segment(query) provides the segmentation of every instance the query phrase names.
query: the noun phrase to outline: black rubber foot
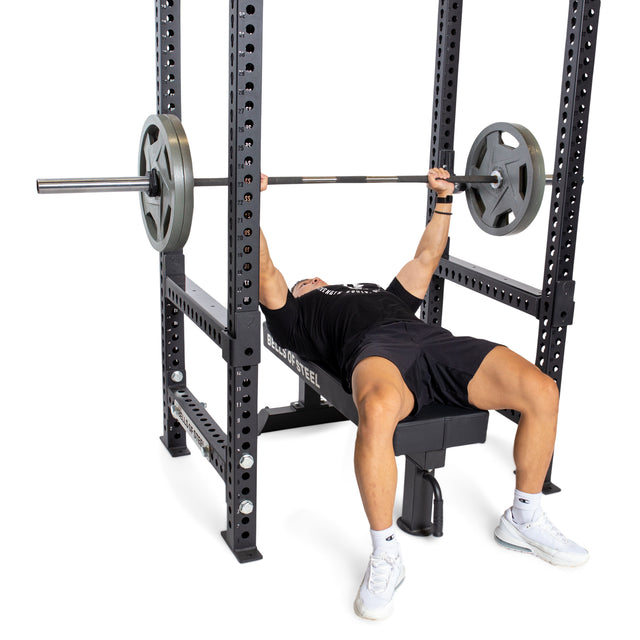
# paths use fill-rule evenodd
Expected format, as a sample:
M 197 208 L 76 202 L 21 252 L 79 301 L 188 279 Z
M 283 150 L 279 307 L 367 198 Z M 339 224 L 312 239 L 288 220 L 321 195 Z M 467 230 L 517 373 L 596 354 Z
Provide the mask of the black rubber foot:
M 163 444 L 172 457 L 180 457 L 190 455 L 190 452 L 187 446 L 175 447 L 171 448 L 167 446 L 164 437 L 160 435 L 160 439 Z
M 551 482 L 546 482 L 543 486 L 542 492 L 545 496 L 546 495 L 557 493 L 561 491 L 561 489 L 557 486 Z
M 263 559 L 262 554 L 254 547 L 237 550 L 233 549 L 233 548 L 229 541 L 229 537 L 226 530 L 221 532 L 223 538 L 230 548 L 239 563 L 246 563 Z
M 429 525 L 428 527 L 420 529 L 411 529 L 410 525 L 406 521 L 400 518 L 396 521 L 398 526 L 402 531 L 411 535 L 425 537 L 433 535 L 433 525 Z

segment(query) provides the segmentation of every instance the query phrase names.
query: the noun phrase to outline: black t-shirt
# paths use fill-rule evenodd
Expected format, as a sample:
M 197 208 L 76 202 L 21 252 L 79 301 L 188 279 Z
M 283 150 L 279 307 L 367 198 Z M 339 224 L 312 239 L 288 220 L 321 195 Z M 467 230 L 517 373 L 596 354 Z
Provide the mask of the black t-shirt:
M 414 315 L 423 301 L 410 294 L 395 278 L 386 290 L 374 284 L 336 285 L 320 287 L 296 299 L 289 291 L 284 307 L 273 311 L 261 305 L 270 333 L 280 345 L 295 352 L 304 358 L 317 363 L 343 379 L 343 385 L 349 373 L 346 369 L 350 359 L 368 331 L 375 327 L 394 322 L 422 322 Z

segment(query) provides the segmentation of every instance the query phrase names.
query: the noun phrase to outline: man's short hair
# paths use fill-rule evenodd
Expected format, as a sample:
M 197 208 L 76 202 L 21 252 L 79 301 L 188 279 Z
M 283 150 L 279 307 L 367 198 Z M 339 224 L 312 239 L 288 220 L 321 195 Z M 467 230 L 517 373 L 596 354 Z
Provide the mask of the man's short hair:
M 297 285 L 305 281 L 308 278 L 303 278 L 295 283 L 290 289 L 291 293 L 293 293 L 293 291 Z

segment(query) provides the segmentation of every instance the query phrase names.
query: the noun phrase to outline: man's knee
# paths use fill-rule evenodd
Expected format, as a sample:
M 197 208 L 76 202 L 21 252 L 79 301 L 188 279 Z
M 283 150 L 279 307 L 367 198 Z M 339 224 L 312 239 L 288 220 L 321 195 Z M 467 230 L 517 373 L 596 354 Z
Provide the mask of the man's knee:
M 534 370 L 526 376 L 523 382 L 523 393 L 526 406 L 526 410 L 553 416 L 557 415 L 559 406 L 559 391 L 556 383 L 552 378 L 538 370 Z
M 358 411 L 360 425 L 370 429 L 378 427 L 383 428 L 388 425 L 396 425 L 403 417 L 403 395 L 401 390 L 390 384 L 380 383 L 371 386 L 356 399 L 356 407 Z
M 413 408 L 414 399 L 413 395 L 406 385 L 397 367 L 387 360 L 379 357 L 371 357 L 360 362 L 356 368 L 352 377 L 353 397 L 359 416 L 359 424 L 368 429 L 394 429 L 398 422 L 407 417 Z

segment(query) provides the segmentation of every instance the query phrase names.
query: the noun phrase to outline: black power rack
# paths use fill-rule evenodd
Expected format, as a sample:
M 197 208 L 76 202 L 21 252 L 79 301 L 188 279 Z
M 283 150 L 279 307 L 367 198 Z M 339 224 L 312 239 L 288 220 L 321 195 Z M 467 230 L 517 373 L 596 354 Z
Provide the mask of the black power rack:
M 260 169 L 263 0 L 230 0 L 229 70 L 228 297 L 226 308 L 186 277 L 183 250 L 160 253 L 162 319 L 164 430 L 161 440 L 173 456 L 188 455 L 184 430 L 188 431 L 224 481 L 227 506 L 227 523 L 222 535 L 240 563 L 261 559 L 256 543 L 258 437 L 269 416 L 258 411 L 257 398 L 261 326 L 258 304 L 260 203 Z M 600 0 L 570 0 L 569 6 L 547 243 L 541 289 L 534 288 L 452 257 L 447 250 L 432 281 L 421 315 L 426 322 L 439 324 L 442 319 L 444 284 L 448 280 L 538 318 L 537 366 L 561 385 L 567 327 L 573 322 L 573 269 L 600 5 Z M 453 168 L 456 102 L 463 0 L 439 1 L 430 164 Z M 187 388 L 184 330 L 185 315 L 220 347 L 228 368 L 228 405 L 226 429 L 219 426 Z M 180 52 L 180 0 L 156 0 L 157 113 L 181 115 Z M 288 408 L 268 411 L 286 428 L 341 418 L 310 385 L 300 380 L 300 398 Z M 557 491 L 548 471 L 544 492 Z M 433 214 L 435 202 L 431 192 L 426 219 Z M 504 414 L 517 423 L 519 414 L 509 411 Z

